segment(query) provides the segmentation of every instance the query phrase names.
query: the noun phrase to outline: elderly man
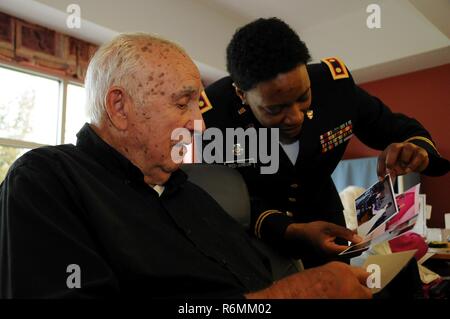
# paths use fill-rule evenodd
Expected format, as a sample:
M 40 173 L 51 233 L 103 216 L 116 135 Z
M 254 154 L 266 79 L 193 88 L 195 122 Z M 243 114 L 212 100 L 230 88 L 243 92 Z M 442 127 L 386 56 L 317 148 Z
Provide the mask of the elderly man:
M 179 152 L 184 146 L 170 138 L 176 128 L 194 129 L 193 120 L 201 120 L 198 101 L 202 87 L 199 73 L 195 65 L 182 49 L 165 40 L 142 34 L 123 34 L 100 48 L 91 61 L 86 78 L 87 102 L 92 121 L 78 132 L 77 145 L 50 146 L 30 151 L 15 162 L 0 189 L 1 268 L 0 277 L 0 297 L 98 297 L 121 296 L 176 297 L 234 297 L 263 298 L 370 297 L 370 290 L 364 285 L 368 274 L 363 270 L 336 262 L 287 277 L 273 284 L 264 258 L 252 245 L 247 235 L 235 221 L 201 189 L 190 182 L 171 157 L 172 151 Z

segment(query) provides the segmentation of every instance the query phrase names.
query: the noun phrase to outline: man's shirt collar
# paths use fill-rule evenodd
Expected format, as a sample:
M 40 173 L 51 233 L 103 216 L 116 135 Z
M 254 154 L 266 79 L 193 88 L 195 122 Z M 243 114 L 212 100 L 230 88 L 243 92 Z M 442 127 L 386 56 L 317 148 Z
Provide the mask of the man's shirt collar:
M 131 161 L 124 156 L 98 136 L 87 122 L 77 134 L 77 141 L 76 146 L 94 159 L 113 174 L 122 178 L 127 182 L 133 182 L 144 183 L 144 176 L 140 169 L 134 165 Z M 171 174 L 171 176 L 168 181 L 164 184 L 164 194 L 169 194 L 176 190 L 177 188 L 182 186 L 187 179 L 187 175 L 182 170 L 177 170 Z

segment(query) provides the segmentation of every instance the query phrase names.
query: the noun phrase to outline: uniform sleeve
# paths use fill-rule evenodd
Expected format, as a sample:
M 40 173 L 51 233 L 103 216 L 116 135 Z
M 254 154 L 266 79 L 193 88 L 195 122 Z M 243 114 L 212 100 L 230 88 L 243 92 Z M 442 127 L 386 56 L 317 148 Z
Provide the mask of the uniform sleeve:
M 263 239 L 269 243 L 276 243 L 282 241 L 287 227 L 293 223 L 293 219 L 284 212 L 277 210 L 277 206 L 262 198 L 256 194 L 251 194 L 251 201 L 252 214 L 251 223 L 251 228 L 253 235 L 259 239 Z
M 118 290 L 117 282 L 112 271 L 101 256 L 89 233 L 75 202 L 57 176 L 49 172 L 23 165 L 11 170 L 0 188 L 0 270 L 0 298 L 83 298 L 104 297 L 116 294 Z M 76 274 L 79 274 L 81 288 L 72 288 L 77 281 Z M 79 266 L 79 272 L 74 268 L 68 268 L 69 264 Z
M 310 245 L 305 242 L 289 240 L 285 239 L 285 234 L 287 227 L 291 224 L 295 223 L 294 219 L 285 212 L 279 210 L 279 205 L 272 203 L 269 198 L 265 198 L 259 194 L 250 194 L 251 200 L 251 220 L 250 231 L 256 238 L 261 239 L 267 244 L 273 248 L 282 255 L 296 259 L 301 258 L 310 251 Z
M 436 146 L 427 130 L 416 120 L 399 113 L 394 113 L 379 99 L 369 94 L 351 81 L 353 93 L 355 97 L 356 116 L 353 128 L 356 136 L 365 144 L 375 149 L 384 150 L 389 144 L 403 142 L 407 141 L 415 144 L 425 149 L 429 156 L 430 162 L 423 174 L 433 176 L 438 176 L 443 175 L 449 171 L 450 167 L 449 161 L 441 157 L 438 152 Z

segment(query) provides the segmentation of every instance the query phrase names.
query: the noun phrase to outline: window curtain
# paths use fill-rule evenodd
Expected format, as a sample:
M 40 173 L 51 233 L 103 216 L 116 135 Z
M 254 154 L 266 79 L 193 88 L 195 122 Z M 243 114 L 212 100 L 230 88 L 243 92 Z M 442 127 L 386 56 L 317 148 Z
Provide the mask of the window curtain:
M 0 62 L 12 63 L 31 68 L 53 75 L 67 77 L 79 82 L 83 82 L 90 59 L 98 48 L 98 46 L 52 30 L 22 20 L 0 12 Z

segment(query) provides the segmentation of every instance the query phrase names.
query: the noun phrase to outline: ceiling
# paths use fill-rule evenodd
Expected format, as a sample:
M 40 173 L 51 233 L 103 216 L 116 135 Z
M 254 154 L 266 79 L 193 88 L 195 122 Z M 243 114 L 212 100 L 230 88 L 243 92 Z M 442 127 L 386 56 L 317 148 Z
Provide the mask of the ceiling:
M 450 0 L 255 0 L 76 0 L 82 11 L 83 26 L 80 30 L 68 29 L 65 22 L 67 17 L 66 8 L 74 0 L 0 0 L 0 10 L 16 16 L 95 43 L 105 42 L 119 32 L 134 31 L 145 31 L 159 34 L 181 44 L 196 61 L 207 78 L 212 80 L 225 74 L 225 48 L 232 35 L 237 28 L 259 17 L 277 16 L 290 24 L 307 44 L 315 61 L 328 56 L 339 56 L 347 64 L 357 82 L 366 82 L 445 64 L 450 62 Z M 379 3 L 381 10 L 381 29 L 369 29 L 366 25 L 366 20 L 369 15 L 365 10 L 370 3 Z
M 338 1 L 334 0 L 280 0 L 276 1 L 272 0 L 203 0 L 215 5 L 218 8 L 226 10 L 234 15 L 238 15 L 245 19 L 250 20 L 256 19 L 260 17 L 270 17 L 275 16 L 287 20 L 297 31 L 304 30 L 308 28 L 336 18 L 345 14 L 365 8 L 361 0 L 342 0 Z

